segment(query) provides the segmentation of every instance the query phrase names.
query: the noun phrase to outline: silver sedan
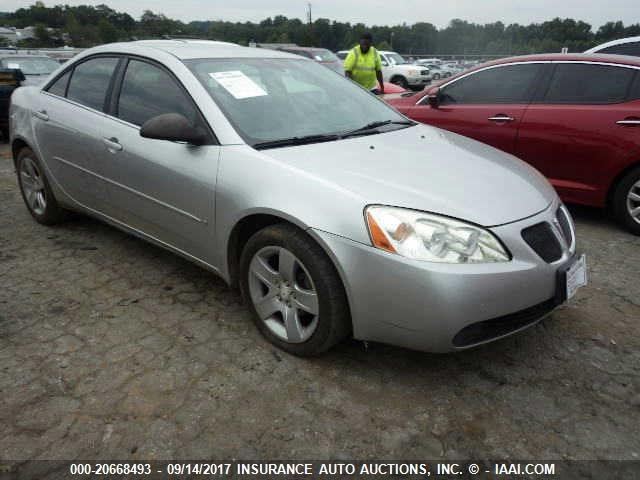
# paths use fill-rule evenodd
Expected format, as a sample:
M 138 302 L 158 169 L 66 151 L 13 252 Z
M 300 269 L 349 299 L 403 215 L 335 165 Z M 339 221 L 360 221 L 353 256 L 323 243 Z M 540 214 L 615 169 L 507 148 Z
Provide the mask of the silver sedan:
M 12 147 L 19 183 L 27 207 L 36 221 L 48 225 L 61 221 L 69 210 L 83 212 L 192 260 L 240 289 L 266 339 L 297 356 L 322 353 L 348 336 L 429 351 L 460 350 L 500 338 L 532 325 L 568 299 L 586 279 L 584 257 L 576 255 L 573 222 L 550 184 L 536 171 L 512 156 L 466 138 L 410 121 L 360 87 L 312 61 L 289 54 L 216 42 L 169 40 L 111 44 L 87 50 L 54 72 L 43 87 L 23 87 L 14 92 L 10 113 Z

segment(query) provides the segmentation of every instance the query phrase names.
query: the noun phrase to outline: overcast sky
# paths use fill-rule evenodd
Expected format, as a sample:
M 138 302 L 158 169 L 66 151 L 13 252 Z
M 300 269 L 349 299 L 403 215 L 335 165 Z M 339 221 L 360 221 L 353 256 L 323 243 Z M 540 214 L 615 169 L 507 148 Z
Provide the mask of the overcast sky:
M 548 20 L 557 16 L 584 20 L 596 28 L 608 21 L 622 20 L 626 25 L 640 22 L 640 0 L 452 0 L 312 0 L 313 19 L 320 17 L 355 23 L 360 22 L 370 25 L 392 25 L 404 22 L 410 24 L 420 21 L 430 22 L 439 27 L 445 27 L 452 18 L 460 18 L 477 23 L 501 22 L 526 24 Z M 117 11 L 125 11 L 137 19 L 145 9 L 184 21 L 203 20 L 258 21 L 280 14 L 290 17 L 305 18 L 307 2 L 303 0 L 185 0 L 60 0 L 46 1 L 47 6 L 58 4 L 106 4 Z M 1 0 L 0 11 L 10 11 L 33 4 L 34 0 Z

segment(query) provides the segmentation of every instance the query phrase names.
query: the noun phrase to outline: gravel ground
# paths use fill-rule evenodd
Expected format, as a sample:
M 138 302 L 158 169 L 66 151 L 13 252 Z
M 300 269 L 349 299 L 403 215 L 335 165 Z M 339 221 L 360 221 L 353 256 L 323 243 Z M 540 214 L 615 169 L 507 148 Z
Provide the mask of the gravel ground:
M 257 334 L 246 308 L 221 280 L 178 257 L 82 216 L 51 229 L 34 223 L 22 203 L 6 144 L 0 150 L 0 456 L 1 460 L 68 459 L 408 459 L 513 458 L 522 459 L 640 459 L 640 239 L 618 229 L 598 210 L 574 208 L 580 249 L 588 254 L 590 283 L 571 303 L 523 334 L 461 354 L 432 355 L 385 346 L 347 342 L 318 359 L 303 360 L 278 351 Z

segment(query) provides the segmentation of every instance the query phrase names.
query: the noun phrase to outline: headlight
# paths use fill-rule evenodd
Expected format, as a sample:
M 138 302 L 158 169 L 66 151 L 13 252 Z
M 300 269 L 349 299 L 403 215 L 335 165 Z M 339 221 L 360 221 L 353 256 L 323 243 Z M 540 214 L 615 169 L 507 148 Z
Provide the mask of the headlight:
M 408 74 L 412 76 L 416 76 L 419 75 L 419 70 L 408 70 Z
M 443 263 L 484 263 L 505 262 L 510 260 L 510 255 L 494 235 L 488 231 L 480 227 L 439 215 L 401 208 L 381 206 L 366 207 L 365 216 L 372 242 L 375 247 L 413 259 Z

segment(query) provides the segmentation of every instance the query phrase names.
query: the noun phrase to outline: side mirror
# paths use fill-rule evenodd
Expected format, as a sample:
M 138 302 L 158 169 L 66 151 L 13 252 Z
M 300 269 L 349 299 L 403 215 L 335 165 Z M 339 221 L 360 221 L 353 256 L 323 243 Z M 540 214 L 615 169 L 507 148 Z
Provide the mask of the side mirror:
M 175 113 L 169 113 L 153 117 L 143 124 L 140 130 L 140 136 L 147 138 L 170 141 L 185 142 L 194 145 L 203 145 L 207 140 L 207 134 L 201 128 L 193 126 L 183 115 Z
M 427 100 L 430 106 L 435 109 L 439 108 L 440 93 L 439 89 L 436 88 L 427 94 Z
M 381 60 L 381 65 L 386 67 L 387 66 L 389 65 L 387 61 L 383 60 Z

